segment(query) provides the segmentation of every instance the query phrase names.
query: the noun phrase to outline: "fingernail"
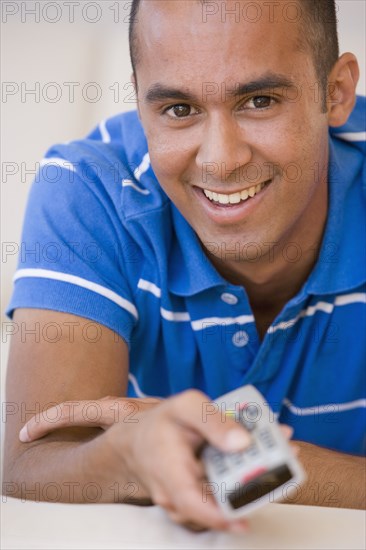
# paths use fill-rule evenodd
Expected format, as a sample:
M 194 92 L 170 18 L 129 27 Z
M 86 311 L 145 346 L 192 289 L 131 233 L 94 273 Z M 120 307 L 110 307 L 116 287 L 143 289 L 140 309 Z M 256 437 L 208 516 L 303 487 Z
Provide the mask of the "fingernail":
M 225 449 L 228 451 L 238 451 L 244 448 L 249 445 L 250 441 L 250 436 L 242 429 L 235 428 L 230 430 L 227 434 L 225 438 Z
M 27 424 L 23 426 L 19 433 L 19 440 L 22 442 L 30 442 L 31 440 L 28 433 Z

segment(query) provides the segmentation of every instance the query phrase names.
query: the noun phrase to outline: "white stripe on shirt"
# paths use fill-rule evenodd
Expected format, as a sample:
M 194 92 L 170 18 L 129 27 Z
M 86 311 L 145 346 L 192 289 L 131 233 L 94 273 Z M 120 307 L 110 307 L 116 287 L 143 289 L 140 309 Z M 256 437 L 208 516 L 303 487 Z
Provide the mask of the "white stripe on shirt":
M 352 303 L 366 303 L 366 293 L 353 293 L 346 295 L 341 295 L 335 298 L 334 303 L 320 301 L 313 306 L 309 306 L 307 309 L 303 310 L 293 319 L 270 326 L 267 332 L 270 334 L 272 334 L 278 330 L 286 330 L 294 325 L 298 321 L 302 318 L 314 315 L 317 311 L 321 311 L 329 314 L 333 312 L 335 306 L 339 306 L 348 305 Z
M 312 407 L 301 408 L 297 406 L 292 403 L 286 398 L 283 403 L 292 413 L 298 416 L 307 416 L 317 414 L 322 414 L 343 412 L 348 410 L 352 410 L 358 408 L 366 408 L 366 399 L 360 399 L 349 402 L 343 403 L 335 403 L 319 405 L 315 405 Z M 333 411 L 328 409 L 333 408 Z
M 335 300 L 335 305 L 340 305 L 338 306 L 346 305 L 357 302 L 364 303 L 366 303 L 366 293 L 352 293 L 350 294 L 337 296 Z
M 344 133 L 335 133 L 334 132 L 333 137 L 340 138 L 346 141 L 354 142 L 365 141 L 366 139 L 366 132 L 346 132 Z
M 107 143 L 111 142 L 111 137 L 108 130 L 107 131 L 106 123 L 106 119 L 105 119 L 101 121 L 99 125 L 99 129 L 102 139 L 103 143 Z
M 142 161 L 138 167 L 134 171 L 134 176 L 136 180 L 140 182 L 141 176 L 149 169 L 150 165 L 150 157 L 148 152 L 144 156 Z M 146 189 L 142 188 L 138 186 L 130 179 L 123 179 L 122 182 L 122 187 L 131 187 L 142 194 L 148 195 L 151 193 Z
M 51 157 L 47 158 L 41 159 L 40 166 L 43 167 L 47 165 L 55 165 L 73 172 L 76 172 L 75 166 L 70 162 L 64 159 L 56 157 Z
M 140 164 L 134 171 L 134 177 L 138 180 L 136 181 L 140 181 L 142 175 L 149 169 L 150 165 L 150 160 L 149 153 L 146 153 L 143 158 L 142 162 Z
M 320 301 L 304 310 L 300 311 L 296 317 L 287 321 L 281 322 L 274 326 L 270 326 L 267 332 L 271 335 L 278 330 L 286 330 L 290 328 L 303 317 L 313 316 L 318 311 L 329 314 L 333 312 L 335 306 L 341 306 L 353 303 L 366 303 L 366 293 L 352 293 L 345 295 L 341 295 L 335 298 L 334 303 Z M 211 317 L 191 321 L 193 330 L 198 331 L 209 327 L 213 324 L 220 324 L 224 325 L 237 324 L 245 324 L 255 322 L 254 315 L 242 315 L 235 317 Z M 190 321 L 190 316 L 188 312 L 174 312 L 161 308 L 161 313 L 163 318 L 169 321 Z M 138 284 L 138 288 L 147 291 L 160 298 L 162 293 L 161 288 L 157 287 L 154 283 L 140 278 Z M 207 326 L 202 325 L 207 324 Z
M 137 286 L 141 289 L 149 292 L 156 296 L 157 298 L 161 298 L 161 289 L 158 287 L 153 283 L 143 279 L 140 279 Z
M 209 328 L 213 325 L 221 325 L 242 324 L 253 323 L 254 319 L 253 315 L 243 315 L 236 317 L 222 317 L 224 318 L 217 317 L 205 318 L 193 321 L 191 323 L 193 330 L 197 331 Z
M 175 312 L 167 310 L 161 307 L 160 310 L 162 317 L 166 320 L 179 322 L 190 321 L 190 316 L 188 312 Z
M 146 189 L 141 188 L 135 184 L 132 180 L 128 179 L 124 179 L 123 181 L 122 179 L 122 187 L 131 187 L 142 194 L 147 195 L 151 194 L 149 193 L 151 192 Z
M 188 312 L 174 312 L 161 307 L 160 311 L 162 316 L 165 320 L 179 322 L 186 322 L 191 321 L 192 328 L 196 331 L 203 330 L 213 325 L 217 325 L 244 324 L 254 322 L 254 318 L 253 315 L 243 315 L 236 317 L 212 317 L 200 319 L 192 321 Z M 140 279 L 137 286 L 141 289 L 151 293 L 158 298 L 161 298 L 161 289 L 151 282 L 143 279 Z
M 149 397 L 148 395 L 143 392 L 142 391 L 140 388 L 136 378 L 132 373 L 129 373 L 128 375 L 128 379 L 129 379 L 132 385 L 137 396 L 137 397 L 141 398 L 145 398 Z
M 65 282 L 84 288 L 103 296 L 129 312 L 131 314 L 138 320 L 138 313 L 134 304 L 123 298 L 113 291 L 103 286 L 80 277 L 65 273 L 42 269 L 28 268 L 26 269 L 21 269 L 16 272 L 13 279 L 14 283 L 17 280 L 22 278 L 33 277 L 43 278 Z

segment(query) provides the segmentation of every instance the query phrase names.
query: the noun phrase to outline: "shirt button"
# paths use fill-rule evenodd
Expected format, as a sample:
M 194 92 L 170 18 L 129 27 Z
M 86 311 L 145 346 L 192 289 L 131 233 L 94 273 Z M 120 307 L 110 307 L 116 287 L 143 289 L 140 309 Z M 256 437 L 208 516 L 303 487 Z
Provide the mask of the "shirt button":
M 221 296 L 222 301 L 230 305 L 235 305 L 237 304 L 239 300 L 238 299 L 235 295 L 228 293 L 223 293 Z
M 246 346 L 249 340 L 249 336 L 247 332 L 245 331 L 238 331 L 233 335 L 232 340 L 233 344 L 237 347 L 242 347 Z

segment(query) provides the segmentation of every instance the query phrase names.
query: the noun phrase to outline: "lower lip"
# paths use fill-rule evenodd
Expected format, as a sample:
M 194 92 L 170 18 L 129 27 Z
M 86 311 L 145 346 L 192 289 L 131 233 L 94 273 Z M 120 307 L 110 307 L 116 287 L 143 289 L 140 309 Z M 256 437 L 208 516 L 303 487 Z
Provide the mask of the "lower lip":
M 270 180 L 261 190 L 260 192 L 253 197 L 249 198 L 245 201 L 235 204 L 222 205 L 209 200 L 201 189 L 197 187 L 193 188 L 205 211 L 212 221 L 219 224 L 230 224 L 242 221 L 245 218 L 251 214 L 251 213 L 263 199 L 273 180 Z

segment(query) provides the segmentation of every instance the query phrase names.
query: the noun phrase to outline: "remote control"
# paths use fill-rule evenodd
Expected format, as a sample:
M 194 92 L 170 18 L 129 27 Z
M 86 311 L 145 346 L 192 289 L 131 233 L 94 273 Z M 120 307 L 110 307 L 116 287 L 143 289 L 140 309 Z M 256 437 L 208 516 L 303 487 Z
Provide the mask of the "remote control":
M 244 516 L 267 503 L 289 496 L 298 490 L 299 486 L 305 479 L 305 473 L 292 451 L 264 397 L 252 385 L 247 385 L 224 395 L 214 401 L 225 415 L 233 418 L 244 425 L 252 437 L 252 443 L 243 451 L 231 453 L 223 452 L 208 444 L 203 448 L 201 456 L 205 466 L 208 480 L 206 488 L 206 499 L 208 494 L 213 494 L 218 504 L 226 516 L 232 518 Z

